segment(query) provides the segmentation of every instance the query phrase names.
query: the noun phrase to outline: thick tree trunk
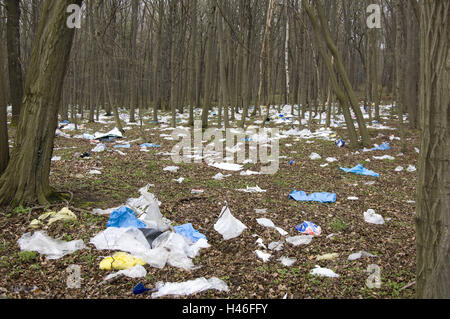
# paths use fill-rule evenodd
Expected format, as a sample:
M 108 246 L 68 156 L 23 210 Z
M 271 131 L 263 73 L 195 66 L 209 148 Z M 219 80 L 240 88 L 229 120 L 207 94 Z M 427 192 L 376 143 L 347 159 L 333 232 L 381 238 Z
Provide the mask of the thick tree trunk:
M 12 124 L 15 125 L 18 123 L 20 113 L 20 109 L 23 95 L 23 81 L 21 60 L 20 39 L 20 2 L 17 0 L 6 0 L 7 18 L 7 36 L 8 58 L 9 76 L 10 92 L 12 108 Z
M 449 19 L 450 7 L 450 2 L 442 0 L 434 1 L 421 1 L 421 29 L 420 38 L 421 42 L 420 57 L 420 101 L 422 134 L 421 141 L 419 179 L 417 194 L 416 240 L 417 248 L 417 298 L 450 298 L 450 129 L 450 23 Z
M 71 4 L 81 4 L 82 0 L 46 0 L 42 12 L 39 29 L 32 54 L 29 70 L 27 76 L 21 114 L 17 131 L 16 144 L 11 155 L 11 160 L 4 174 L 0 179 L 0 205 L 15 205 L 38 202 L 47 203 L 52 191 L 49 185 L 49 174 L 59 106 L 64 79 L 67 67 L 74 33 L 74 29 L 68 28 L 66 24 L 68 16 L 66 9 Z

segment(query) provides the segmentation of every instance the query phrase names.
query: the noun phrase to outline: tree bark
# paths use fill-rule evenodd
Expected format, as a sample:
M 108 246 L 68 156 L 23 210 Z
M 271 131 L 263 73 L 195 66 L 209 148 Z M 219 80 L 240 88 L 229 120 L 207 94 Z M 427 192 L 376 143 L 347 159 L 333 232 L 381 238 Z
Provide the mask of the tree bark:
M 421 140 L 419 177 L 417 192 L 416 238 L 417 254 L 417 285 L 416 292 L 418 298 L 450 298 L 450 151 L 450 45 L 450 27 L 449 14 L 450 2 L 442 0 L 420 2 L 421 14 L 420 31 L 420 82 Z
M 39 28 L 32 55 L 26 81 L 22 109 L 17 131 L 16 144 L 11 155 L 11 160 L 4 174 L 0 179 L 0 205 L 17 205 L 38 202 L 46 205 L 52 192 L 49 184 L 50 161 L 52 156 L 55 133 L 63 83 L 69 58 L 74 33 L 74 29 L 68 28 L 66 24 L 68 16 L 66 9 L 71 4 L 81 5 L 82 0 L 46 0 L 42 12 Z

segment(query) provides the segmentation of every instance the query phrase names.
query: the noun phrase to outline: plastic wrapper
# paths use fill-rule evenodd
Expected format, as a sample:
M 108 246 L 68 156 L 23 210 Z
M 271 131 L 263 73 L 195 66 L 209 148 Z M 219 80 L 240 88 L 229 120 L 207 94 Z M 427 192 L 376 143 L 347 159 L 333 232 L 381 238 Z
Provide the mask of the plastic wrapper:
M 224 240 L 229 240 L 238 237 L 247 227 L 240 221 L 233 216 L 227 206 L 223 207 L 223 208 L 218 220 L 214 225 L 214 229 L 222 235 Z

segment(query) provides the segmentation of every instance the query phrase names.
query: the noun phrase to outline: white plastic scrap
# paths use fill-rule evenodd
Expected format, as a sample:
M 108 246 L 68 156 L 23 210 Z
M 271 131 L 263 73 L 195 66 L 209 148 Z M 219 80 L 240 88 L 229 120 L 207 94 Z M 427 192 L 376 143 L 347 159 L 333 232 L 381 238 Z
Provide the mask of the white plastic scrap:
M 349 200 L 355 201 L 359 199 L 358 197 L 352 196 L 347 198 Z
M 310 274 L 316 276 L 327 277 L 336 278 L 340 276 L 330 269 L 326 268 L 321 268 L 320 266 L 316 265 L 316 268 L 310 271 Z
M 61 160 L 61 156 L 55 156 L 51 158 L 51 161 L 60 161 Z
M 417 171 L 416 167 L 412 165 L 409 165 L 407 169 L 408 172 L 413 172 Z
M 90 169 L 89 174 L 94 175 L 100 175 L 103 173 L 101 171 L 97 170 L 91 170 Z
M 81 240 L 76 240 L 68 242 L 60 240 L 54 239 L 48 236 L 45 231 L 37 231 L 32 235 L 30 232 L 23 235 L 21 237 L 18 241 L 19 246 L 22 251 L 35 251 L 41 254 L 47 255 L 47 259 L 58 259 L 66 255 L 85 248 L 84 242 Z
M 169 166 L 165 168 L 162 170 L 165 171 L 176 173 L 179 169 L 179 167 L 175 166 Z
M 256 243 L 258 246 L 259 247 L 265 249 L 267 249 L 267 247 L 266 247 L 262 238 L 258 238 L 256 242 Z
M 369 209 L 368 211 L 364 212 L 364 218 L 367 223 L 375 224 L 379 224 L 380 225 L 385 223 L 385 222 L 382 216 L 376 213 L 373 209 Z
M 317 160 L 323 158 L 318 154 L 313 152 L 312 154 L 311 152 L 310 159 L 313 160 Z
M 292 259 L 288 257 L 283 256 L 278 259 L 284 266 L 289 267 L 293 265 L 297 260 L 298 259 L 292 258 Z
M 104 281 L 107 281 L 116 277 L 120 275 L 123 275 L 127 277 L 134 278 L 140 278 L 144 277 L 148 274 L 147 273 L 146 269 L 142 266 L 141 265 L 137 265 L 129 269 L 123 270 L 110 274 L 106 277 L 105 276 Z
M 298 236 L 290 237 L 286 238 L 286 242 L 287 242 L 293 245 L 293 246 L 306 245 L 311 243 L 313 236 L 311 235 L 302 235 Z
M 215 224 L 214 229 L 222 235 L 224 240 L 228 240 L 239 236 L 247 227 L 240 221 L 233 216 L 227 206 L 224 206 L 218 220 Z
M 246 170 L 248 171 L 241 172 L 240 175 L 243 176 L 259 175 L 262 173 L 253 171 L 250 170 Z
M 246 189 L 237 189 L 238 191 L 250 193 L 262 193 L 267 191 L 262 189 L 257 185 L 256 187 L 248 187 L 248 185 Z
M 243 169 L 243 165 L 228 163 L 213 163 L 208 165 L 222 170 L 233 171 L 239 171 Z
M 257 256 L 259 258 L 263 260 L 263 262 L 267 262 L 270 258 L 272 255 L 268 253 L 265 253 L 259 250 L 256 250 L 255 253 Z
M 185 180 L 183 179 L 185 178 L 181 177 L 178 179 L 173 179 L 173 181 L 178 182 L 180 184 Z
M 269 243 L 268 247 L 270 251 L 271 250 L 280 251 L 282 250 L 284 245 L 283 241 L 279 241 L 277 242 L 273 242 Z
M 227 177 L 233 176 L 231 174 L 227 175 L 223 175 L 222 173 L 219 173 L 217 174 L 212 178 L 216 180 L 221 180 Z
M 276 227 L 273 222 L 269 219 L 265 218 L 259 218 L 261 219 L 257 219 L 257 223 L 260 225 L 264 227 L 273 228 L 277 230 L 282 236 L 286 236 L 288 233 L 284 230 L 279 227 Z
M 156 298 L 168 295 L 185 296 L 199 293 L 206 290 L 215 290 L 227 292 L 228 290 L 228 285 L 223 281 L 215 277 L 208 279 L 202 277 L 197 279 L 179 283 L 172 283 L 170 282 L 166 283 L 158 282 L 155 288 L 159 290 L 152 294 L 152 298 Z
M 404 170 L 405 169 L 401 166 L 398 166 L 395 170 L 395 172 L 400 172 Z
M 107 149 L 106 145 L 99 143 L 101 144 L 98 144 L 95 148 L 91 150 L 91 152 L 98 153 L 103 152 Z
M 378 257 L 375 255 L 371 254 L 364 251 L 359 251 L 359 252 L 351 254 L 347 259 L 351 261 L 356 260 L 362 257 Z
M 325 159 L 327 160 L 326 161 L 330 163 L 337 161 L 337 159 L 333 157 L 329 157 Z
M 383 156 L 373 156 L 374 159 L 379 160 L 395 160 L 395 157 L 389 155 L 385 155 Z

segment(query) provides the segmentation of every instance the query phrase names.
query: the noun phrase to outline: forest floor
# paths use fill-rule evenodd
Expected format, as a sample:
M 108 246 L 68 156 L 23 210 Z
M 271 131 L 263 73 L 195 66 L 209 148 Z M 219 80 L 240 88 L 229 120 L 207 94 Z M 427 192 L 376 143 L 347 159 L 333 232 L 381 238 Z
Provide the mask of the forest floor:
M 133 142 L 130 149 L 120 149 L 125 155 L 112 151 L 94 154 L 88 159 L 80 159 L 79 154 L 90 151 L 94 146 L 90 140 L 56 137 L 54 156 L 61 156 L 61 160 L 52 162 L 50 181 L 56 191 L 70 191 L 73 195 L 70 205 L 78 209 L 76 222 L 55 223 L 45 229 L 50 237 L 66 240 L 82 239 L 88 247 L 55 260 L 49 260 L 42 254 L 21 252 L 17 241 L 25 233 L 32 231 L 29 227 L 30 221 L 40 216 L 45 210 L 20 207 L 14 210 L 4 208 L 0 210 L 0 297 L 9 298 L 151 298 L 148 294 L 134 296 L 132 287 L 141 282 L 150 289 L 158 282 L 181 282 L 202 277 L 218 277 L 229 286 L 228 293 L 211 290 L 181 298 L 283 298 L 287 293 L 287 298 L 414 298 L 415 288 L 411 283 L 415 281 L 415 196 L 417 173 L 405 171 L 410 164 L 418 167 L 419 136 L 417 131 L 407 131 L 407 151 L 400 157 L 400 141 L 388 139 L 392 135 L 399 136 L 396 130 L 369 129 L 373 144 L 390 143 L 391 151 L 355 152 L 346 147 L 340 148 L 331 140 L 311 139 L 312 143 L 292 136 L 280 140 L 280 167 L 275 175 L 242 176 L 237 172 L 225 172 L 203 163 L 174 164 L 171 158 L 157 153 L 170 151 L 177 142 L 164 139 L 166 133 L 153 124 L 145 124 L 142 131 L 135 125 L 125 132 L 127 142 L 138 139 L 144 131 L 149 137 L 145 142 L 160 144 L 160 148 L 141 153 L 139 146 L 143 141 Z M 210 248 L 203 249 L 193 261 L 199 269 L 188 271 L 166 265 L 162 270 L 146 266 L 147 277 L 134 279 L 125 277 L 103 285 L 98 285 L 111 271 L 99 270 L 100 261 L 115 251 L 97 250 L 88 240 L 106 228 L 108 217 L 91 214 L 92 209 L 118 207 L 130 198 L 139 196 L 138 190 L 149 183 L 155 185 L 148 190 L 158 198 L 162 215 L 177 225 L 192 223 L 195 229 L 206 235 Z M 253 253 L 258 248 L 254 234 L 260 235 L 266 245 L 284 238 L 275 230 L 262 227 L 255 220 L 263 217 L 268 218 L 292 236 L 300 235 L 295 226 L 307 220 L 322 227 L 322 236 L 314 238 L 309 245 L 294 247 L 286 242 L 282 251 L 271 251 L 272 257 L 265 263 Z M 226 241 L 213 229 L 225 200 L 233 215 L 248 227 L 239 237 Z M 293 189 L 310 192 L 331 192 L 337 194 L 337 201 L 332 204 L 301 202 L 288 199 Z M 74 264 L 81 266 L 82 289 L 67 289 L 67 267 Z M 376 178 L 340 172 L 339 167 L 353 167 L 359 163 L 381 175 Z M 366 271 L 371 263 L 380 267 L 381 288 L 369 289 L 365 282 L 371 274 Z M 376 225 L 365 222 L 362 213 L 372 208 L 386 220 L 384 225 Z M 316 264 L 340 274 L 338 278 L 315 277 L 309 274 Z M 71 134 L 111 130 L 116 125 L 92 123 Z M 347 260 L 349 255 L 362 250 L 378 257 L 365 257 L 352 261 Z M 278 259 L 282 256 L 296 258 L 297 262 L 290 267 L 283 266 Z M 257 185 L 266 193 L 244 193 L 236 190 Z M 317 261 L 315 256 L 337 252 L 337 259 Z M 233 175 L 220 181 L 211 178 L 219 172 Z M 244 170 L 259 171 L 260 164 L 245 164 Z M 396 160 L 376 160 L 372 156 L 393 155 Z M 165 172 L 163 168 L 174 165 L 179 166 L 178 173 Z M 337 138 L 346 138 L 345 129 L 334 129 Z M 310 161 L 309 156 L 313 152 L 319 153 L 323 159 Z M 324 167 L 326 157 L 334 157 L 339 160 Z M 191 189 L 204 189 L 204 194 L 192 195 Z M 387 119 L 382 123 L 393 128 L 397 124 Z M 92 169 L 101 169 L 101 175 L 88 174 Z M 267 214 L 256 213 L 254 209 L 267 209 Z M 406 168 L 401 172 L 394 172 L 397 165 Z M 186 178 L 181 184 L 172 180 L 180 177 Z M 357 200 L 347 199 L 356 196 Z

